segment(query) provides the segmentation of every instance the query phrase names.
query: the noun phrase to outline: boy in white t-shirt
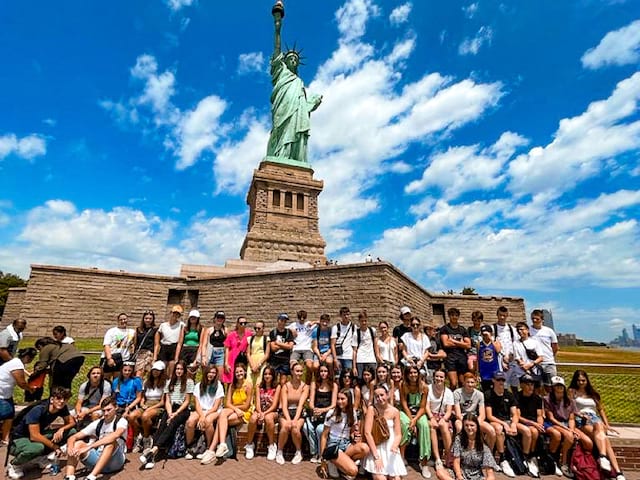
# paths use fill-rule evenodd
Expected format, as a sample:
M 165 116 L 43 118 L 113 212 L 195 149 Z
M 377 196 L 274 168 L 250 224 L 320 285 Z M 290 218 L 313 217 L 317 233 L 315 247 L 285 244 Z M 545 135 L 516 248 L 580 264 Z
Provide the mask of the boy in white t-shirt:
M 313 372 L 313 365 L 314 355 L 312 349 L 312 334 L 315 327 L 318 323 L 317 321 L 307 321 L 307 313 L 304 309 L 297 312 L 297 321 L 286 326 L 292 333 L 295 340 L 290 359 L 290 368 L 301 360 L 305 362 L 306 371 Z M 312 378 L 309 375 L 309 380 Z
M 125 464 L 126 439 L 128 423 L 124 417 L 117 418 L 116 411 L 117 406 L 115 397 L 107 397 L 100 403 L 104 415 L 103 419 L 97 420 L 70 437 L 67 442 L 67 452 L 68 458 L 67 462 L 65 480 L 76 480 L 75 471 L 80 460 L 87 467 L 91 469 L 91 473 L 85 479 L 90 480 L 95 480 L 100 473 L 111 473 L 121 470 Z M 95 438 L 95 442 L 89 443 L 82 439 Z

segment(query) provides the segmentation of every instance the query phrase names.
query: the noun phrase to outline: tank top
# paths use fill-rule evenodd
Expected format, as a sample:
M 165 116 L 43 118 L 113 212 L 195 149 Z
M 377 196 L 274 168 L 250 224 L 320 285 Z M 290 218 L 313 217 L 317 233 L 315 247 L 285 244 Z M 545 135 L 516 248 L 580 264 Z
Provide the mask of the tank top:
M 574 400 L 577 410 L 581 412 L 584 411 L 591 411 L 597 414 L 597 405 L 594 399 L 592 398 L 581 396 L 575 396 Z
M 406 396 L 407 405 L 410 407 L 419 407 L 421 403 L 422 397 L 422 392 L 419 391 L 414 393 L 412 392 L 408 392 Z
M 478 359 L 478 369 L 482 380 L 486 381 L 492 379 L 495 372 L 499 370 L 499 356 L 492 342 L 486 345 L 482 340 L 479 345 L 477 361 Z
M 232 405 L 236 406 L 240 406 L 244 404 L 247 399 L 247 394 L 244 388 L 246 382 L 243 386 L 235 389 L 232 395 Z
M 327 391 L 316 390 L 315 395 L 315 408 L 326 408 L 331 405 L 332 395 L 333 392 L 331 390 Z
M 276 389 L 274 388 L 265 389 L 260 387 L 259 395 L 260 401 L 260 405 L 263 413 L 270 408 L 274 401 L 274 397 Z
M 226 339 L 226 335 L 224 331 L 220 329 L 220 330 L 214 328 L 213 332 L 210 335 L 209 339 L 209 343 L 215 348 L 224 348 L 224 342 Z
M 183 344 L 185 346 L 191 346 L 189 347 L 199 346 L 199 334 L 198 330 L 185 330 L 185 332 Z

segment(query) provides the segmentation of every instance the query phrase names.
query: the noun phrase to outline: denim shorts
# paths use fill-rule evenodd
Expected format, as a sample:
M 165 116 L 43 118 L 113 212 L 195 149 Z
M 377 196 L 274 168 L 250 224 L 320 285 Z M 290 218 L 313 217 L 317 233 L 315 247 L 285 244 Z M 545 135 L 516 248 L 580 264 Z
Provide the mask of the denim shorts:
M 0 399 L 0 420 L 4 420 L 9 419 L 14 417 L 15 413 L 15 409 L 13 399 Z
M 111 457 L 101 472 L 102 474 L 117 472 L 123 468 L 125 461 L 124 445 L 120 442 L 111 456 Z M 91 469 L 96 465 L 104 448 L 100 447 L 89 450 L 82 462 L 85 466 Z
M 210 365 L 213 365 L 219 367 L 224 365 L 224 347 L 213 347 L 212 349 L 211 356 L 209 362 Z

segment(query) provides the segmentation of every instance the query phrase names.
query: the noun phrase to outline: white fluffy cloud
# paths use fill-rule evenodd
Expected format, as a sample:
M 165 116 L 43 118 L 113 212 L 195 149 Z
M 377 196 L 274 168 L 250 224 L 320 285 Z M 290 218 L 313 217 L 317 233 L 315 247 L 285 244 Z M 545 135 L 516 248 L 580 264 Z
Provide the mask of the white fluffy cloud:
M 182 110 L 173 103 L 172 98 L 176 92 L 176 82 L 175 73 L 169 70 L 160 71 L 155 56 L 144 54 L 139 56 L 130 71 L 132 78 L 138 82 L 142 82 L 142 92 L 125 100 L 118 101 L 106 100 L 99 102 L 100 106 L 110 113 L 117 122 L 124 125 L 133 125 L 145 131 L 158 131 L 164 135 L 164 147 L 176 157 L 176 168 L 183 169 L 190 167 L 206 152 L 212 153 L 221 137 L 229 128 L 221 122 L 221 117 L 227 106 L 227 102 L 216 95 L 211 95 L 201 99 L 192 110 Z
M 249 53 L 244 53 L 239 55 L 238 62 L 238 66 L 237 71 L 239 75 L 244 75 L 255 72 L 260 72 L 264 71 L 265 65 L 265 60 L 264 56 L 262 52 L 251 52 Z
M 387 230 L 371 248 L 376 254 L 391 260 L 412 275 L 426 277 L 431 274 L 437 286 L 439 278 L 444 285 L 468 282 L 488 290 L 513 287 L 519 289 L 545 289 L 570 283 L 614 287 L 640 287 L 640 243 L 638 239 L 640 229 L 636 220 L 624 220 L 625 215 L 640 206 L 640 191 L 622 191 L 592 199 L 585 199 L 572 208 L 563 208 L 559 205 L 550 206 L 543 219 L 533 216 L 505 224 L 505 219 L 512 219 L 517 202 L 509 198 L 454 204 L 442 200 L 426 202 L 425 208 L 414 211 L 420 215 L 413 225 Z
M 197 0 L 165 0 L 166 5 L 173 11 L 178 11 L 185 7 L 187 7 L 192 5 L 197 2 L 195 1 Z
M 465 16 L 470 19 L 474 17 L 477 12 L 479 8 L 479 2 L 474 2 L 476 3 L 472 3 L 467 6 L 463 6 L 462 9 Z
M 12 255 L 0 252 L 0 263 L 16 273 L 26 275 L 23 258 L 29 258 L 30 263 L 44 263 L 65 264 L 88 267 L 95 266 L 100 268 L 154 273 L 177 274 L 182 263 L 222 264 L 229 258 L 237 257 L 245 232 L 246 219 L 242 216 L 233 216 L 208 218 L 201 215 L 192 219 L 184 229 L 171 219 L 165 219 L 128 207 L 115 207 L 109 210 L 95 209 L 78 210 L 73 203 L 63 200 L 50 200 L 28 213 L 17 243 L 11 249 Z
M 624 65 L 636 63 L 640 60 L 640 20 L 636 20 L 628 25 L 617 30 L 607 33 L 597 46 L 588 50 L 582 57 L 582 64 L 585 68 L 596 69 L 610 65 Z
M 520 194 L 550 191 L 562 192 L 583 180 L 599 173 L 603 162 L 623 152 L 637 151 L 640 147 L 640 121 L 632 121 L 637 114 L 640 97 L 640 71 L 618 83 L 611 95 L 606 99 L 592 102 L 584 113 L 574 117 L 562 119 L 551 143 L 545 146 L 536 146 L 527 153 L 518 156 L 509 166 L 509 189 L 516 193 Z
M 393 9 L 389 16 L 390 23 L 393 25 L 399 25 L 403 23 L 407 22 L 412 9 L 412 2 L 407 2 Z
M 431 158 L 428 166 L 424 171 L 421 179 L 410 182 L 405 188 L 405 193 L 419 193 L 431 186 L 436 187 L 443 191 L 445 198 L 454 198 L 463 193 L 474 190 L 490 190 L 499 185 L 504 179 L 503 167 L 513 155 L 517 149 L 527 144 L 527 140 L 519 135 L 511 132 L 505 132 L 495 144 L 485 149 L 480 149 L 479 145 L 459 147 L 450 147 L 447 151 L 435 154 Z
M 484 45 L 490 45 L 493 37 L 493 31 L 491 27 L 487 26 L 482 26 L 474 37 L 464 39 L 459 46 L 458 51 L 460 55 L 476 55 Z
M 20 138 L 12 133 L 0 135 L 0 160 L 2 160 L 10 155 L 14 155 L 21 158 L 30 160 L 36 157 L 41 156 L 46 154 L 46 141 L 41 135 L 33 134 Z
M 343 41 L 348 42 L 356 39 L 360 37 L 365 33 L 367 20 L 372 16 L 379 15 L 379 8 L 374 4 L 372 0 L 349 0 L 341 7 L 337 11 L 335 15 L 339 31 Z

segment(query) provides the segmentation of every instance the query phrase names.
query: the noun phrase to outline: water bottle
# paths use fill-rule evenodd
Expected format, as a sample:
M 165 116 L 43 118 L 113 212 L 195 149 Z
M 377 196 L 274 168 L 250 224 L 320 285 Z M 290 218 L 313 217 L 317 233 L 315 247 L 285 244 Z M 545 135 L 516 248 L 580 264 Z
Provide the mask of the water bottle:
M 59 474 L 61 470 L 59 460 L 57 456 L 56 456 L 52 462 L 50 466 L 50 475 L 54 476 Z

